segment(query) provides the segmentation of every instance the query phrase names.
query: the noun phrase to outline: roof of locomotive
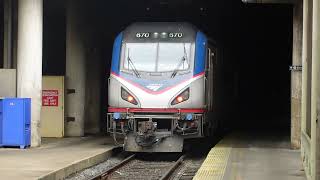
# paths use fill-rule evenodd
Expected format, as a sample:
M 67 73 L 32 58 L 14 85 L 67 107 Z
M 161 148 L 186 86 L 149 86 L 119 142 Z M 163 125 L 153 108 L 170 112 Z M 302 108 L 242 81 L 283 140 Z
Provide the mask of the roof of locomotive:
M 123 32 L 123 40 L 126 42 L 157 42 L 161 41 L 170 42 L 194 42 L 196 38 L 196 35 L 199 30 L 196 27 L 189 23 L 183 22 L 137 22 L 139 23 L 134 23 L 127 27 Z M 160 36 L 163 32 L 168 37 L 169 33 L 174 33 L 175 36 L 178 32 L 179 37 L 181 35 L 183 36 L 181 37 L 165 38 L 161 38 L 161 36 L 157 38 L 154 37 L 155 33 L 160 34 Z M 137 34 L 141 34 L 142 33 L 148 33 L 149 37 L 148 38 L 144 37 L 137 37 Z

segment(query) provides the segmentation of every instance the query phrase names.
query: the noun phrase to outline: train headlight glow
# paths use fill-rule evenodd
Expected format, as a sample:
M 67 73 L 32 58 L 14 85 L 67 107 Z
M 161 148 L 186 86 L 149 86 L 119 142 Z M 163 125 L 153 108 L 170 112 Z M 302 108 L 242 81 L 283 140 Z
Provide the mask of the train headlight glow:
M 126 101 L 135 105 L 136 105 L 138 104 L 135 98 L 127 91 L 123 88 L 121 86 L 121 98 Z
M 190 91 L 188 87 L 186 90 L 185 90 L 176 97 L 171 103 L 171 105 L 175 105 L 185 101 L 189 99 L 190 93 Z
M 131 102 L 135 99 L 131 96 L 128 96 L 128 101 Z
M 179 103 L 183 101 L 183 97 L 182 96 L 178 96 L 177 99 L 177 100 Z

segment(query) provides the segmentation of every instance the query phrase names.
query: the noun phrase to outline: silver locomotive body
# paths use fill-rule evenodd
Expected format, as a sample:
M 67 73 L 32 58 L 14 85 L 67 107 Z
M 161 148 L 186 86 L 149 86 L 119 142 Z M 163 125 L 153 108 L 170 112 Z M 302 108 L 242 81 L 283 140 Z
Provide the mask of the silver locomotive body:
M 212 131 L 213 122 L 209 121 L 208 115 L 212 112 L 213 107 L 214 59 L 214 47 L 209 49 L 208 41 L 205 35 L 189 24 L 185 23 L 135 23 L 119 34 L 115 41 L 113 52 L 111 72 L 109 79 L 109 92 L 108 125 L 108 129 L 117 143 L 117 137 L 124 136 L 124 142 L 123 146 L 126 151 L 142 152 L 181 152 L 183 147 L 183 140 L 187 138 L 195 138 L 202 137 L 210 131 Z

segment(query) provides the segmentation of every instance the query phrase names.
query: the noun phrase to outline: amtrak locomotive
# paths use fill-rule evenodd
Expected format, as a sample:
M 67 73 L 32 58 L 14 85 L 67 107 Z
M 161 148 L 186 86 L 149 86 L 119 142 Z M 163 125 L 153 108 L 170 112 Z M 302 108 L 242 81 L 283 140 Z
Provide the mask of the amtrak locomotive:
M 188 23 L 145 22 L 147 23 L 133 23 L 117 36 L 114 43 L 110 78 L 108 89 L 109 99 L 108 116 L 107 120 L 108 130 L 114 138 L 115 142 L 122 145 L 126 151 L 141 152 L 182 152 L 184 139 L 203 137 L 212 134 L 217 123 L 211 116 L 213 112 L 215 77 L 215 73 L 217 58 L 217 47 L 209 42 L 206 35 Z

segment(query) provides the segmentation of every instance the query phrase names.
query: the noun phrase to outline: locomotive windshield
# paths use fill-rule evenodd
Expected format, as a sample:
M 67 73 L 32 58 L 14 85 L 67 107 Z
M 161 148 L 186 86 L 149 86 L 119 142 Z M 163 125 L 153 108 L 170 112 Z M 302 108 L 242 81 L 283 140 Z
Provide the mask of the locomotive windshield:
M 123 59 L 123 69 L 136 71 L 151 72 L 170 72 L 179 70 L 183 71 L 184 70 L 188 70 L 190 67 L 192 46 L 191 43 L 127 43 L 122 46 L 124 51 L 122 61 Z

